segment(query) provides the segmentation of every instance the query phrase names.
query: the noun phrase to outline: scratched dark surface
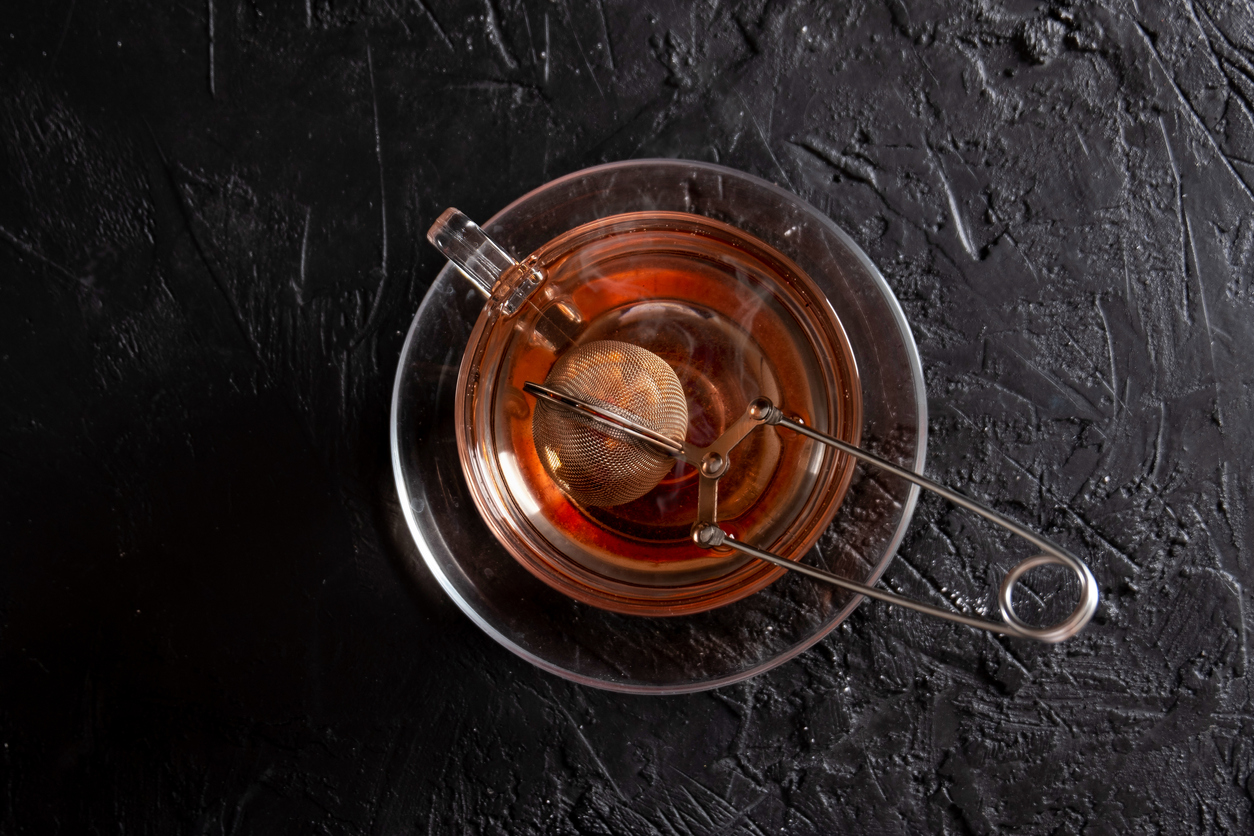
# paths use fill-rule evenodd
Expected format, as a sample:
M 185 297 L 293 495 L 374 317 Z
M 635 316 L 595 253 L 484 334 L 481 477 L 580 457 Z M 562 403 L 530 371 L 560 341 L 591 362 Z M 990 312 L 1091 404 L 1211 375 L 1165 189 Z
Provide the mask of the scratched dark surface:
M 1248 654 L 1254 293 L 1254 14 L 1244 2 L 1033 3 L 579 2 L 572 0 L 190 0 L 180 3 L 51 1 L 0 6 L 0 833 L 10 834 L 777 833 L 1249 833 L 1254 826 L 1254 722 Z M 868 603 L 814 651 L 749 683 L 688 697 L 627 697 L 576 686 L 529 667 L 482 635 L 409 560 L 385 443 L 390 386 L 404 331 L 441 262 L 421 235 L 447 204 L 482 218 L 549 178 L 600 162 L 646 155 L 714 160 L 780 182 L 827 212 L 880 264 L 913 325 L 927 373 L 932 433 L 928 468 L 1086 556 L 1105 593 L 1096 621 L 1078 639 L 1054 648 L 998 639 Z M 887 584 L 934 602 L 991 604 L 1002 540 L 939 502 L 924 500 Z

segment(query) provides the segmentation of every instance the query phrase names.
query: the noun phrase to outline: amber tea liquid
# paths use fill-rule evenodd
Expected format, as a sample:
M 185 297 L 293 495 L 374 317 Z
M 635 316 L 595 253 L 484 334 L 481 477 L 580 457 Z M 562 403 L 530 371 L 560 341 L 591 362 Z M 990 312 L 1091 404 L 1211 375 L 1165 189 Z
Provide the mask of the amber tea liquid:
M 698 477 L 695 469 L 680 460 L 656 488 L 633 502 L 606 508 L 584 507 L 569 499 L 544 472 L 532 438 L 533 399 L 521 391 L 527 381 L 542 383 L 559 355 L 583 343 L 610 339 L 636 344 L 660 356 L 674 369 L 685 392 L 689 413 L 688 442 L 701 447 L 713 442 L 762 394 L 794 417 L 856 443 L 860 426 L 860 391 L 856 366 L 833 311 L 811 282 L 781 254 L 739 231 L 697 216 L 662 213 L 612 217 L 576 230 L 548 244 L 539 254 L 548 278 L 541 294 L 512 321 L 495 323 L 496 339 L 487 339 L 480 367 L 494 372 L 473 382 L 475 403 L 468 418 L 490 424 L 477 450 L 496 466 L 484 468 L 514 512 L 503 520 L 515 541 L 503 540 L 541 578 L 590 602 L 627 612 L 679 612 L 716 606 L 752 592 L 782 571 L 696 546 L 688 536 L 697 514 Z M 719 483 L 718 522 L 736 537 L 772 551 L 800 556 L 825 528 L 848 484 L 853 468 L 844 457 L 799 435 L 762 426 L 730 453 L 731 466 Z

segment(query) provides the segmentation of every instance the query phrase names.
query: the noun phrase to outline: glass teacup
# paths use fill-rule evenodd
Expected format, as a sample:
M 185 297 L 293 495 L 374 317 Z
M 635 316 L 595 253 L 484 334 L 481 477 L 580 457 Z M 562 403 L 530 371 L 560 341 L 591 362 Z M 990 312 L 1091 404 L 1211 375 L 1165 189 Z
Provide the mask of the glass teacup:
M 784 571 L 732 552 L 702 548 L 689 537 L 698 512 L 698 470 L 680 459 L 656 487 L 631 502 L 604 508 L 576 501 L 550 479 L 533 439 L 534 405 L 523 384 L 543 381 L 561 354 L 596 341 L 611 340 L 637 345 L 661 357 L 676 373 L 687 400 L 687 442 L 702 448 L 721 436 L 758 396 L 766 396 L 796 418 L 856 445 L 861 433 L 861 386 L 849 341 L 829 301 L 800 267 L 771 246 L 734 226 L 692 214 L 656 211 L 613 215 L 569 230 L 498 274 L 491 259 L 467 257 L 467 269 L 490 294 L 470 339 L 460 370 L 455 411 L 460 459 L 476 505 L 496 537 L 536 577 L 577 600 L 622 613 L 672 615 L 717 607 L 755 593 Z M 809 550 L 827 526 L 848 487 L 854 466 L 850 458 L 800 436 L 763 428 L 737 447 L 718 486 L 717 510 L 720 523 L 735 536 L 793 560 Z M 431 238 L 452 251 L 491 253 L 493 244 L 460 213 L 447 212 L 432 229 Z

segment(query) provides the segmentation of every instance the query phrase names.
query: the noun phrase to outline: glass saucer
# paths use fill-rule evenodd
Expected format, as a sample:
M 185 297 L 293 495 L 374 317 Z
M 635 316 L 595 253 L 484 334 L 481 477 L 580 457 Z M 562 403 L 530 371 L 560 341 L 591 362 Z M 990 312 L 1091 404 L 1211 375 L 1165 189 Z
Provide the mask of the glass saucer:
M 702 690 L 740 681 L 784 662 L 816 643 L 847 617 L 862 599 L 792 573 L 745 599 L 706 612 L 668 617 L 626 616 L 581 603 L 550 588 L 524 569 L 492 535 L 474 505 L 459 461 L 454 420 L 454 395 L 462 356 L 484 299 L 452 265 L 446 265 L 431 287 L 411 325 L 397 370 L 391 416 L 391 449 L 400 502 L 409 529 L 430 571 L 461 609 L 498 642 L 537 666 L 574 681 L 618 691 L 665 694 Z M 710 164 L 678 160 L 640 160 L 597 166 L 553 181 L 520 198 L 482 225 L 486 232 L 519 258 L 575 227 L 610 215 L 657 210 L 695 213 L 738 227 L 786 254 L 802 268 L 827 296 L 846 333 L 861 373 L 863 416 L 862 447 L 919 473 L 924 467 L 927 419 L 922 372 L 912 334 L 897 302 L 878 270 L 844 232 L 802 199 L 754 176 Z M 871 584 L 885 571 L 911 518 L 919 488 L 860 466 L 834 520 L 804 561 L 863 583 Z

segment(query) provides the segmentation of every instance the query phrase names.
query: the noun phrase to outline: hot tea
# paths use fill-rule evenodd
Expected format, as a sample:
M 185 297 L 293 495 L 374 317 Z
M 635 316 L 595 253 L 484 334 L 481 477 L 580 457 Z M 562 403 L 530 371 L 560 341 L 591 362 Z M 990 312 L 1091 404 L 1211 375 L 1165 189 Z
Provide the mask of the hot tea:
M 796 265 L 765 244 L 714 220 L 675 213 L 639 213 L 606 218 L 557 238 L 527 261 L 546 275 L 544 284 L 513 317 L 489 312 L 470 339 L 477 352 L 463 366 L 458 436 L 472 491 L 490 526 L 531 572 L 578 598 L 618 611 L 660 614 L 704 609 L 746 596 L 778 576 L 779 570 L 734 554 L 702 549 L 689 537 L 698 512 L 698 475 L 694 467 L 678 459 L 656 487 L 632 501 L 604 506 L 575 502 L 551 478 L 533 440 L 534 399 L 523 392 L 525 383 L 543 381 L 561 354 L 591 342 L 609 340 L 641 346 L 673 368 L 686 398 L 688 421 L 685 440 L 699 447 L 713 442 L 762 394 L 795 418 L 857 444 L 861 423 L 859 378 L 847 340 L 828 303 Z M 735 536 L 793 556 L 808 550 L 836 510 L 853 471 L 849 459 L 797 434 L 763 428 L 744 438 L 718 486 L 718 521 Z

